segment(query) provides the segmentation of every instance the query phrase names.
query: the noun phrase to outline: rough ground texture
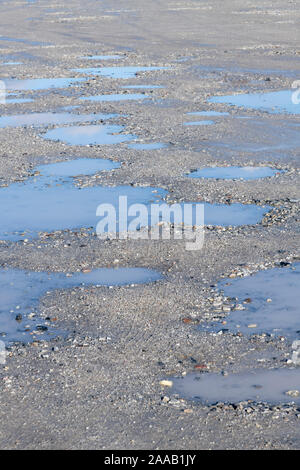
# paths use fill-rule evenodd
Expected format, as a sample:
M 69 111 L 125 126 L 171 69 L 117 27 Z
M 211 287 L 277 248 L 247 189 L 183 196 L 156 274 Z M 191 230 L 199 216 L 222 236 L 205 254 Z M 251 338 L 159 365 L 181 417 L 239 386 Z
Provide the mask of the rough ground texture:
M 92 76 L 78 87 L 52 91 L 26 92 L 36 98 L 32 103 L 1 105 L 1 114 L 58 111 L 66 106 L 81 105 L 80 112 L 112 112 L 122 114 L 117 120 L 142 141 L 168 143 L 168 148 L 152 151 L 129 150 L 126 143 L 110 146 L 71 147 L 61 142 L 46 141 L 40 136 L 47 128 L 0 128 L 0 182 L 2 186 L 28 178 L 36 165 L 80 157 L 109 158 L 123 163 L 119 170 L 77 180 L 78 185 L 115 184 L 151 185 L 167 189 L 169 201 L 252 202 L 274 206 L 275 210 L 260 224 L 240 228 L 207 230 L 203 251 L 187 252 L 182 241 L 100 241 L 91 231 L 83 230 L 58 232 L 27 242 L 0 242 L 0 262 L 2 266 L 33 270 L 70 272 L 108 266 L 148 266 L 162 272 L 164 279 L 151 285 L 91 288 L 52 292 L 41 299 L 38 313 L 44 318 L 50 318 L 64 335 L 50 341 L 41 339 L 26 345 L 12 345 L 6 365 L 0 367 L 0 448 L 28 449 L 297 449 L 300 443 L 298 409 L 293 405 L 288 407 L 257 404 L 222 404 L 210 406 L 188 403 L 160 385 L 160 380 L 192 371 L 197 363 L 212 371 L 238 371 L 259 367 L 285 367 L 292 346 L 279 338 L 206 334 L 199 332 L 196 324 L 216 314 L 208 298 L 218 295 L 212 286 L 221 278 L 233 273 L 251 272 L 299 259 L 299 203 L 300 197 L 299 154 L 299 117 L 236 108 L 206 102 L 211 95 L 288 89 L 299 76 L 299 4 L 295 1 L 220 1 L 131 0 L 52 2 L 0 1 L 0 35 L 12 41 L 0 39 L 0 62 L 19 61 L 24 65 L 0 66 L 1 78 L 47 78 L 85 76 L 70 69 L 97 66 L 80 58 L 88 54 L 121 54 L 121 60 L 104 65 L 139 65 L 168 66 L 167 70 L 140 74 L 127 81 Z M 248 182 L 187 179 L 183 174 L 205 165 L 242 165 L 267 163 L 287 172 L 273 178 Z M 126 83 L 163 85 L 163 89 L 154 89 L 147 101 L 92 103 L 78 101 L 80 96 L 122 92 Z M 184 127 L 183 122 L 192 120 L 185 113 L 210 109 L 229 112 L 231 116 L 215 119 L 216 125 Z

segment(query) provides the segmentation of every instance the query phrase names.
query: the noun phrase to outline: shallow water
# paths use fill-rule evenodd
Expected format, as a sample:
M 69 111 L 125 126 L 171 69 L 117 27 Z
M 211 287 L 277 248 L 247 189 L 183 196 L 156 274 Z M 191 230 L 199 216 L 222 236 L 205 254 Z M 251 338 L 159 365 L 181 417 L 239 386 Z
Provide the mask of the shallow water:
M 82 114 L 60 113 L 53 113 L 49 112 L 47 113 L 34 113 L 0 116 L 0 128 L 10 127 L 29 126 L 35 126 L 37 127 L 45 125 L 58 124 L 66 124 L 84 122 L 95 121 L 113 118 L 117 116 L 116 114 Z
M 0 296 L 1 300 L 0 311 L 0 338 L 6 342 L 15 341 L 30 341 L 35 339 L 35 336 L 40 337 L 38 334 L 32 335 L 30 333 L 35 330 L 39 325 L 44 326 L 44 321 L 38 318 L 31 318 L 27 315 L 38 310 L 39 299 L 49 291 L 57 289 L 68 289 L 80 286 L 111 286 L 153 282 L 161 279 L 161 275 L 157 272 L 153 270 L 141 268 L 121 268 L 115 269 L 104 268 L 100 269 L 96 269 L 88 273 L 76 273 L 67 275 L 63 273 L 29 272 L 15 269 L 0 269 Z M 49 326 L 49 330 L 44 333 L 53 335 L 57 332 Z M 16 316 L 21 314 L 22 316 L 19 321 L 16 321 Z
M 206 125 L 210 125 L 214 124 L 214 121 L 208 120 L 203 120 L 201 121 L 197 121 L 185 122 L 184 125 L 189 126 L 197 126 Z
M 227 116 L 231 115 L 227 112 L 208 111 L 207 111 L 203 111 L 199 112 L 191 112 L 187 113 L 187 115 L 204 116 L 216 116 L 214 117 L 223 116 Z
M 4 80 L 5 84 L 7 90 L 22 91 L 33 91 L 53 89 L 60 88 L 66 88 L 72 86 L 76 86 L 81 83 L 87 80 L 84 78 L 43 78 L 41 79 L 12 79 Z
M 30 178 L 24 183 L 15 183 L 7 187 L 0 189 L 0 205 L 2 209 L 0 217 L 0 239 L 16 240 L 35 237 L 41 232 L 51 232 L 55 230 L 74 229 L 83 227 L 90 228 L 95 228 L 100 219 L 96 214 L 97 206 L 104 203 L 112 204 L 117 210 L 120 196 L 128 196 L 128 205 L 140 203 L 148 206 L 156 200 L 164 196 L 166 192 L 160 188 L 124 186 L 104 187 L 100 186 L 80 188 L 74 184 L 73 177 L 79 175 L 90 175 L 94 172 L 120 167 L 118 163 L 99 159 L 81 159 L 78 160 L 38 166 L 36 170 L 40 174 Z M 121 214 L 118 220 L 122 221 L 125 216 Z M 128 217 L 128 223 L 132 220 Z
M 191 172 L 187 176 L 191 178 L 203 178 L 226 179 L 235 179 L 252 180 L 262 178 L 271 177 L 278 173 L 282 171 L 268 167 L 241 167 L 233 166 L 231 167 L 208 167 L 196 170 Z
M 89 101 L 104 102 L 117 101 L 138 100 L 142 100 L 148 98 L 149 98 L 149 96 L 145 94 L 140 93 L 134 94 L 129 94 L 123 93 L 125 94 L 114 94 L 98 95 L 79 98 L 82 100 Z
M 85 56 L 81 57 L 81 59 L 86 60 L 118 60 L 122 58 L 122 56 L 118 55 L 92 55 L 90 56 Z
M 204 202 L 204 221 L 205 225 L 233 226 L 248 225 L 259 223 L 263 217 L 271 208 L 270 206 L 259 206 L 252 204 L 242 204 L 238 203 L 228 204 L 213 204 Z
M 266 333 L 283 336 L 293 339 L 300 338 L 300 322 L 299 299 L 300 273 L 300 263 L 296 263 L 295 266 L 269 269 L 241 279 L 228 279 L 224 280 L 218 284 L 219 289 L 224 290 L 225 296 L 239 299 L 235 302 L 244 306 L 246 310 L 237 310 L 231 311 L 225 319 L 227 323 L 224 327 L 221 323 L 210 323 L 206 328 L 214 331 L 225 328 L 234 333 L 239 331 L 245 334 L 262 333 Z M 201 329 L 206 327 L 201 326 Z
M 123 66 L 115 66 L 113 67 L 89 68 L 84 68 L 74 69 L 75 72 L 79 73 L 83 73 L 89 75 L 98 75 L 110 78 L 121 79 L 127 79 L 135 77 L 137 73 L 141 72 L 154 71 L 166 69 L 169 67 L 155 67 Z
M 128 145 L 128 147 L 133 149 L 140 150 L 158 150 L 163 148 L 167 148 L 168 146 L 167 144 L 158 142 L 159 143 L 133 143 Z
M 282 91 L 263 93 L 255 93 L 220 96 L 216 96 L 208 100 L 209 102 L 218 103 L 222 103 L 236 106 L 265 111 L 273 114 L 275 113 L 296 114 L 300 114 L 300 104 L 295 104 L 292 102 L 292 98 L 294 90 L 282 90 Z
M 66 127 L 53 129 L 42 135 L 41 136 L 46 139 L 65 142 L 70 145 L 111 145 L 133 140 L 137 138 L 137 136 L 130 134 L 120 134 L 126 127 L 118 125 L 108 125 L 105 124 L 101 125 L 90 125 Z
M 35 100 L 28 98 L 10 98 L 8 97 L 5 102 L 6 105 L 11 104 L 20 104 L 32 102 Z
M 121 88 L 126 89 L 160 89 L 164 88 L 163 86 L 155 85 L 124 85 L 126 86 L 121 86 Z
M 191 373 L 182 378 L 174 378 L 172 391 L 187 399 L 198 401 L 203 404 L 209 405 L 221 402 L 237 403 L 242 401 L 251 400 L 257 402 L 266 402 L 274 404 L 295 402 L 300 405 L 300 369 L 288 369 L 263 369 L 253 370 L 248 372 L 225 375 L 214 373 Z M 299 397 L 292 397 L 285 393 L 292 390 L 299 390 Z

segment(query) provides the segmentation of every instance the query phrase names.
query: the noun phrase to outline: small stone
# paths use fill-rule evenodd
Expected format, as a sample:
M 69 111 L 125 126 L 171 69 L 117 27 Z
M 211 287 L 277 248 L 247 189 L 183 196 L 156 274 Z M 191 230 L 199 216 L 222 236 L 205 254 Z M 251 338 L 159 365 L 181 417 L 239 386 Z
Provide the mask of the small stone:
M 160 383 L 161 386 L 166 387 L 172 387 L 173 385 L 173 381 L 169 380 L 161 380 Z
M 292 397 L 299 397 L 300 393 L 298 390 L 290 390 L 286 392 L 286 394 Z
M 250 324 L 249 323 L 248 328 L 256 328 L 257 326 L 257 324 Z

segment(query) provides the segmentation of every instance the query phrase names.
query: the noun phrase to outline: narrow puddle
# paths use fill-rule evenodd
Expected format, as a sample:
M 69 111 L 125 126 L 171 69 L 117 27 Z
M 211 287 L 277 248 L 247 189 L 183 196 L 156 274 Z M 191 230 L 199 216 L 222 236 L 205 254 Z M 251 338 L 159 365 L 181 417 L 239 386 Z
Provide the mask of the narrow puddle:
M 81 57 L 81 59 L 86 60 L 118 60 L 122 58 L 122 56 L 118 55 L 91 55 L 89 56 L 85 56 Z
M 227 279 L 222 281 L 218 284 L 218 288 L 223 291 L 225 296 L 231 299 L 229 303 L 231 310 L 225 318 L 219 322 L 214 323 L 210 323 L 206 326 L 201 325 L 200 329 L 219 331 L 224 329 L 234 333 L 241 332 L 244 334 L 260 334 L 264 333 L 288 337 L 290 339 L 300 339 L 299 312 L 300 262 L 294 265 L 289 267 L 278 267 L 259 272 L 247 277 L 235 279 Z M 225 325 L 220 322 L 224 320 L 227 321 Z
M 193 126 L 210 125 L 214 124 L 214 121 L 208 120 L 204 120 L 200 121 L 195 121 L 185 122 L 184 125 L 189 126 Z
M 89 101 L 104 102 L 117 101 L 138 100 L 142 100 L 148 98 L 149 98 L 149 96 L 145 94 L 139 93 L 133 94 L 129 94 L 123 93 L 125 94 L 114 94 L 98 95 L 79 98 L 82 100 Z
M 23 183 L 15 183 L 7 187 L 0 189 L 0 205 L 2 209 L 0 217 L 0 239 L 17 240 L 35 237 L 41 232 L 51 232 L 55 230 L 74 229 L 83 227 L 95 229 L 100 218 L 95 215 L 98 205 L 106 203 L 114 206 L 117 210 L 120 196 L 128 196 L 128 205 L 141 203 L 147 206 L 163 197 L 167 192 L 159 188 L 123 186 L 105 187 L 99 186 L 82 188 L 75 185 L 73 178 L 80 175 L 90 175 L 99 171 L 117 169 L 121 164 L 99 159 L 81 159 L 49 165 L 44 165 L 36 167 L 37 176 L 31 177 Z M 134 217 L 128 217 L 128 225 Z M 123 220 L 121 213 L 118 220 Z
M 131 134 L 123 134 L 120 132 L 124 131 L 125 127 L 120 125 L 101 125 L 89 125 L 66 127 L 53 129 L 40 136 L 48 140 L 60 141 L 72 145 L 111 145 L 129 141 L 136 139 L 138 136 Z
M 231 115 L 227 112 L 208 111 L 202 111 L 200 112 L 191 112 L 187 113 L 187 115 L 202 116 L 214 117 L 223 116 L 227 116 Z
M 296 90 L 282 90 L 282 91 L 263 93 L 254 93 L 233 95 L 217 96 L 209 99 L 208 101 L 214 103 L 222 103 L 247 108 L 265 111 L 274 114 L 300 114 L 300 108 L 299 104 L 293 104 L 293 94 Z
M 260 369 L 242 373 L 237 373 L 225 375 L 214 373 L 192 373 L 180 378 L 174 378 L 172 391 L 187 399 L 196 401 L 206 405 L 212 405 L 218 402 L 233 403 L 249 400 L 256 402 L 267 402 L 271 404 L 281 404 L 294 402 L 300 405 L 300 373 L 299 369 L 291 369 Z
M 164 143 L 156 142 L 158 143 L 133 143 L 128 145 L 128 147 L 137 150 L 157 150 L 165 148 L 169 147 L 168 146 L 168 145 Z
M 265 178 L 274 176 L 275 174 L 282 173 L 282 171 L 268 167 L 243 167 L 234 166 L 230 167 L 208 167 L 192 171 L 192 172 L 186 175 L 190 178 L 202 178 L 225 179 L 230 179 L 253 180 L 261 178 Z
M 60 289 L 69 289 L 84 286 L 116 286 L 155 282 L 163 277 L 156 271 L 144 268 L 103 268 L 96 269 L 88 273 L 78 273 L 70 274 L 60 273 L 30 272 L 14 269 L 0 269 L 0 296 L 1 300 L 0 313 L 0 338 L 6 342 L 17 341 L 21 341 L 26 342 L 41 338 L 41 335 L 54 335 L 58 333 L 53 327 L 53 322 L 41 320 L 38 315 L 38 311 L 39 299 L 49 291 Z
M 96 75 L 103 76 L 108 78 L 121 79 L 127 79 L 135 77 L 138 73 L 142 72 L 155 71 L 159 70 L 168 69 L 168 67 L 154 67 L 148 66 L 150 67 L 128 66 L 116 66 L 112 67 L 90 68 L 81 68 L 73 69 L 74 72 L 90 75 Z
M 34 126 L 38 127 L 46 125 L 66 124 L 84 122 L 98 121 L 99 120 L 109 119 L 119 116 L 116 114 L 89 114 L 83 115 L 68 113 L 53 113 L 49 112 L 47 113 L 35 113 L 23 114 L 0 116 L 0 128 L 10 127 L 29 126 Z
M 41 79 L 12 79 L 4 80 L 6 88 L 6 90 L 21 91 L 33 91 L 53 89 L 66 88 L 71 86 L 75 86 L 87 80 L 84 78 L 59 78 L 47 79 L 43 78 Z

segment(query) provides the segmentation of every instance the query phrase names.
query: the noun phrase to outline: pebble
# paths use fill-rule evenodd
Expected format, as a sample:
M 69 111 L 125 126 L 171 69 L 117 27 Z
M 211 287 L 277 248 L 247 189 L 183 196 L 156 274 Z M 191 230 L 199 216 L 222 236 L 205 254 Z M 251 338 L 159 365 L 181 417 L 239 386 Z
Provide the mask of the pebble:
M 160 383 L 161 386 L 166 387 L 172 387 L 173 385 L 173 381 L 169 380 L 161 380 Z

